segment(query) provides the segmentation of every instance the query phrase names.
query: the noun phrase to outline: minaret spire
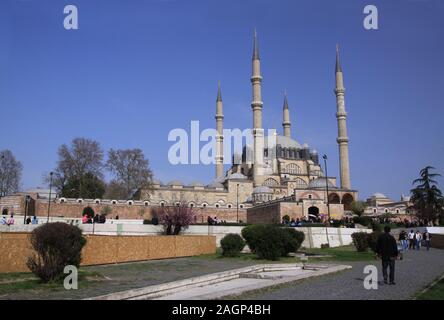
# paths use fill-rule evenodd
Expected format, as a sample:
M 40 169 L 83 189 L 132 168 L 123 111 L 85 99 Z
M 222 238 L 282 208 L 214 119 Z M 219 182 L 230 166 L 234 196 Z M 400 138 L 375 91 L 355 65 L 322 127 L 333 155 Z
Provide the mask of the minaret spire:
M 339 50 L 339 46 L 337 43 L 336 48 L 336 63 L 335 72 L 342 72 L 342 68 L 340 63 Z
M 221 92 L 220 80 L 218 83 L 218 88 L 216 104 L 216 117 L 215 115 L 216 123 L 216 128 L 217 132 L 216 139 L 216 153 L 215 157 L 216 169 L 216 178 L 223 177 L 224 173 L 223 158 L 224 160 L 223 151 L 223 106 Z
M 253 50 L 253 54 L 252 59 L 255 60 L 260 60 L 259 53 L 258 43 L 257 36 L 257 32 L 255 27 L 254 32 L 254 37 Z
M 253 100 L 251 104 L 253 112 L 253 130 L 254 148 L 253 173 L 254 185 L 259 186 L 262 182 L 263 171 L 264 143 L 264 130 L 262 127 L 262 109 L 263 105 L 261 93 L 261 86 L 262 78 L 260 70 L 260 61 L 256 28 L 254 31 L 253 53 L 252 62 L 252 72 L 251 81 L 253 89 Z
M 339 146 L 340 177 L 341 183 L 341 188 L 346 189 L 350 189 L 351 187 L 350 179 L 349 158 L 349 152 L 348 145 L 349 139 L 347 133 L 347 127 L 346 123 L 347 113 L 345 109 L 345 90 L 343 80 L 343 75 L 339 57 L 339 48 L 337 44 L 336 51 L 336 66 L 335 70 L 336 80 L 336 86 L 335 91 L 337 107 L 337 112 L 336 114 L 338 126 L 338 133 L 337 142 Z
M 283 117 L 283 122 L 282 124 L 285 138 L 286 137 L 291 138 L 291 125 L 289 111 L 287 96 L 286 89 L 284 92 Z

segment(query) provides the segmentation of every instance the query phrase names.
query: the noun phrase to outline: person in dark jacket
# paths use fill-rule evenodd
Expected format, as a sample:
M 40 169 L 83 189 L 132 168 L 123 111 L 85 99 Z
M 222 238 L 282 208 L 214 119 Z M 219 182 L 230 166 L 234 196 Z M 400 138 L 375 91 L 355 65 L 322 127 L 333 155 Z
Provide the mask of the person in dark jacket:
M 395 284 L 394 280 L 395 272 L 395 261 L 399 253 L 398 250 L 396 241 L 394 237 L 390 234 L 390 230 L 391 230 L 389 226 L 384 226 L 384 233 L 379 236 L 377 243 L 377 255 L 381 258 L 382 262 L 383 275 L 384 279 L 384 283 L 387 284 L 388 282 L 387 268 L 389 268 L 389 276 L 390 286 Z

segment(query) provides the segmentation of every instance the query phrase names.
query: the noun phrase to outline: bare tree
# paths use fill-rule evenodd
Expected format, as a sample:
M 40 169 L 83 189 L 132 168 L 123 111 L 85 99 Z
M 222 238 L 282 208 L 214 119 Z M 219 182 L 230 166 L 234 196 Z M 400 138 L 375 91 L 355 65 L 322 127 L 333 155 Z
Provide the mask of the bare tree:
M 61 145 L 58 150 L 58 158 L 57 167 L 54 171 L 53 178 L 53 186 L 60 191 L 61 191 L 70 178 L 76 178 L 79 182 L 77 193 L 82 195 L 82 181 L 87 174 L 91 174 L 99 179 L 103 179 L 103 175 L 102 171 L 103 167 L 103 158 L 104 154 L 99 143 L 93 140 L 82 138 L 74 138 L 70 146 L 65 144 Z M 49 175 L 45 175 L 44 181 L 49 184 Z
M 21 163 L 16 159 L 10 150 L 4 150 L 0 152 L 0 196 L 4 196 L 18 191 L 19 190 L 22 171 L 23 168 Z
M 142 188 L 148 188 L 151 186 L 152 178 L 152 173 L 149 167 L 149 161 L 145 157 L 141 149 L 127 149 L 115 150 L 111 149 L 108 153 L 107 167 L 116 178 L 112 181 L 121 185 L 124 189 L 126 194 L 126 198 L 132 198 L 135 194 L 138 191 Z

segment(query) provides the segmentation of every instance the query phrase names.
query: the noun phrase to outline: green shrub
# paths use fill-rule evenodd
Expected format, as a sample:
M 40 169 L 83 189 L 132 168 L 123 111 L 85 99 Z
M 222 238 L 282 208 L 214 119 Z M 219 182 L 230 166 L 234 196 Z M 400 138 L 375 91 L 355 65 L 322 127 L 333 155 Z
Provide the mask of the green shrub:
M 270 260 L 277 260 L 282 256 L 286 256 L 291 252 L 296 252 L 300 247 L 305 237 L 303 233 L 292 228 L 281 228 L 275 225 L 249 225 L 242 230 L 242 235 L 249 246 L 252 252 L 256 253 L 259 258 Z
M 370 225 L 373 221 L 371 217 L 363 216 L 359 217 L 353 217 L 353 222 L 357 224 L 360 224 L 364 226 L 370 226 Z
M 240 235 L 236 234 L 227 234 L 221 241 L 221 246 L 223 251 L 222 254 L 224 256 L 238 256 L 245 246 L 245 242 Z
M 358 252 L 365 252 L 368 250 L 369 244 L 368 238 L 368 234 L 364 232 L 356 232 L 351 235 L 353 242 L 353 243 L 356 248 Z
M 149 219 L 144 219 L 143 222 L 144 225 L 152 224 L 152 221 Z
M 377 241 L 379 237 L 382 233 L 381 231 L 375 231 L 367 235 L 368 243 L 368 245 L 373 252 L 376 252 L 377 246 Z
M 87 217 L 92 219 L 93 218 L 95 213 L 94 212 L 93 208 L 92 208 L 89 206 L 88 206 L 83 209 L 82 216 L 85 216 L 86 214 Z
M 283 234 L 284 248 L 283 256 L 287 256 L 289 252 L 297 252 L 302 244 L 305 238 L 305 234 L 292 228 L 284 228 L 280 229 Z
M 372 221 L 369 226 L 373 231 L 377 232 L 381 232 L 383 229 L 383 225 L 377 222 L 373 221 Z
M 251 252 L 255 253 L 256 245 L 257 240 L 259 236 L 258 235 L 263 231 L 261 230 L 267 227 L 267 225 L 257 224 L 255 225 L 249 225 L 243 228 L 241 232 L 242 236 L 245 240 L 249 247 L 251 251 Z
M 257 255 L 260 259 L 273 260 L 278 260 L 281 256 L 285 255 L 285 249 L 284 244 L 288 238 L 284 238 L 284 233 L 281 229 L 273 225 L 269 225 L 262 228 L 256 233 L 257 238 L 255 240 L 255 251 Z
M 44 282 L 58 280 L 63 277 L 64 268 L 69 265 L 79 267 L 81 260 L 81 251 L 87 240 L 82 236 L 82 232 L 77 226 L 73 226 L 66 223 L 57 222 L 55 223 L 48 223 L 34 229 L 31 235 L 31 244 L 36 253 L 27 259 L 27 265 L 32 272 Z
M 323 243 L 325 244 L 321 244 L 321 249 L 326 249 L 330 248 L 330 245 L 327 243 Z

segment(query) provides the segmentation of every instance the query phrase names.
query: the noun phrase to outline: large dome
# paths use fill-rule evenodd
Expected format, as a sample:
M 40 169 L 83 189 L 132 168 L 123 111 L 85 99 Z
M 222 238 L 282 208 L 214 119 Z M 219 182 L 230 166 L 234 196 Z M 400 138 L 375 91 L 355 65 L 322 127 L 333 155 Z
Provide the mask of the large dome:
M 273 193 L 273 192 L 269 187 L 265 186 L 258 186 L 253 189 L 253 194 L 264 193 Z
M 376 192 L 378 193 L 375 193 L 371 196 L 374 198 L 387 198 L 384 194 L 380 193 Z
M 243 180 L 248 178 L 244 175 L 240 173 L 234 173 L 232 174 L 227 178 L 231 180 L 232 179 L 239 179 Z
M 168 184 L 168 186 L 183 186 L 183 183 L 181 181 L 177 180 L 172 180 L 174 181 L 170 181 Z
M 276 145 L 281 145 L 282 148 L 295 148 L 300 149 L 301 147 L 301 145 L 295 140 L 288 137 L 277 135 L 276 138 Z M 268 141 L 269 137 L 266 137 L 264 140 L 264 146 L 267 147 L 268 147 Z
M 326 189 L 326 179 L 324 178 L 318 178 L 311 180 L 309 183 L 309 188 L 322 189 Z M 328 188 L 333 189 L 337 188 L 329 181 L 328 182 Z

